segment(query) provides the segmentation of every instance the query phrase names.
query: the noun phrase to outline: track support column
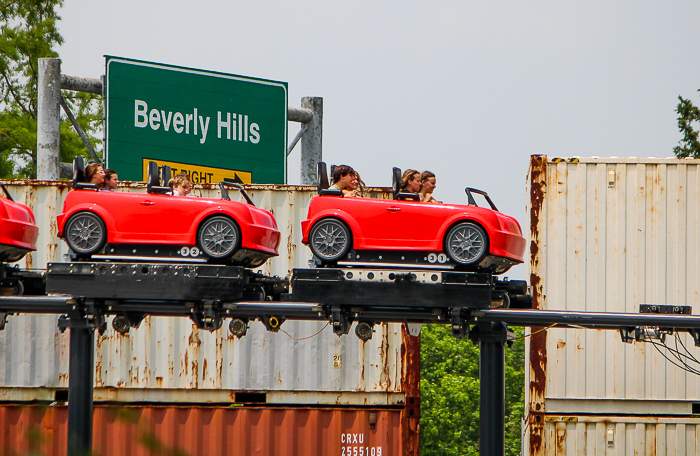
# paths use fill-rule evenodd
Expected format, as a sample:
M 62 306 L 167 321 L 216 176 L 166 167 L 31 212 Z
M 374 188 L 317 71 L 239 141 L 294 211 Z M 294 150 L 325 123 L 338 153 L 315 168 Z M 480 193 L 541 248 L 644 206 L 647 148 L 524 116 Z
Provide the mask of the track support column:
M 69 374 L 68 409 L 68 456 L 90 454 L 92 450 L 93 408 L 94 364 L 94 329 L 86 326 L 84 319 L 70 328 L 70 351 Z M 83 323 L 84 327 L 76 327 Z
M 104 330 L 104 317 L 100 314 L 95 312 L 91 301 L 87 307 L 88 312 L 84 312 L 79 306 L 74 306 L 74 311 L 59 318 L 58 325 L 61 331 L 70 329 L 69 376 L 68 401 L 68 425 L 67 456 L 73 456 L 91 454 L 92 450 L 94 374 L 94 332 L 96 327 Z
M 505 454 L 505 346 L 509 330 L 503 322 L 491 322 L 479 326 L 475 326 L 470 333 L 470 337 L 474 342 L 479 341 L 480 351 L 480 456 L 501 456 Z

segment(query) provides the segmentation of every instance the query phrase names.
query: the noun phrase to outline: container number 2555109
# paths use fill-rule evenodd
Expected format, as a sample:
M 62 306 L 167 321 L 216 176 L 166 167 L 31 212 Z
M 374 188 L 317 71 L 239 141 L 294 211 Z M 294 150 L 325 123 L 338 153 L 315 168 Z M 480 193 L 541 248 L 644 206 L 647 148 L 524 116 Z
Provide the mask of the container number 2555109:
M 345 433 L 341 435 L 342 452 L 340 456 L 382 456 L 382 447 L 380 446 L 373 447 L 373 446 L 364 446 L 365 435 L 361 433 L 357 434 L 349 433 Z

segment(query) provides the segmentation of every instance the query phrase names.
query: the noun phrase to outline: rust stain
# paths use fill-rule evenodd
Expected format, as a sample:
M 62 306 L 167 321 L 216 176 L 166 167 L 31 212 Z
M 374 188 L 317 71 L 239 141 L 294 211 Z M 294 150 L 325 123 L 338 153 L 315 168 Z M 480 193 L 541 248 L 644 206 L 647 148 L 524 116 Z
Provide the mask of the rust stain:
M 201 345 L 201 339 L 199 338 L 199 334 L 198 330 L 194 324 L 193 325 L 192 330 L 188 339 L 188 344 L 193 348 L 199 349 Z
M 556 428 L 556 440 L 557 454 L 566 454 L 565 449 L 566 431 L 566 427 L 565 423 L 557 423 Z
M 360 383 L 362 388 L 366 387 L 365 371 L 366 351 L 366 341 L 361 341 L 359 359 L 361 360 L 360 375 Z
M 564 348 L 566 344 L 566 342 L 560 339 L 559 339 L 557 343 L 557 348 L 560 349 Z
M 530 345 L 530 402 L 528 410 L 528 414 L 530 434 L 530 455 L 543 454 L 544 450 L 543 444 L 544 440 L 544 404 L 546 377 L 546 368 L 547 362 L 546 343 L 547 331 L 542 331 L 532 335 Z M 532 327 L 533 332 L 543 329 L 539 327 Z
M 291 262 L 294 259 L 296 251 L 296 244 L 294 244 L 293 239 L 293 231 L 294 233 L 293 226 L 289 223 L 287 229 L 287 234 L 288 232 L 287 241 L 287 248 L 288 258 Z
M 207 360 L 208 359 L 204 358 L 202 368 L 202 377 L 205 378 L 206 378 L 207 372 Z
M 403 342 L 401 346 L 401 355 L 402 359 L 399 365 L 407 367 L 405 371 L 401 373 L 402 390 L 408 396 L 413 396 L 418 397 L 420 394 L 420 337 L 414 337 L 409 335 L 404 325 L 402 325 L 402 334 Z
M 216 339 L 217 343 L 216 350 L 216 375 L 214 387 L 218 388 L 222 388 L 223 376 L 223 367 L 224 363 L 223 348 L 225 330 L 219 331 Z
M 191 332 L 188 341 L 189 346 L 186 353 L 192 350 L 191 365 L 188 365 L 188 371 L 191 366 L 191 387 L 195 388 L 199 388 L 199 365 L 198 354 L 200 353 L 201 341 L 199 334 L 199 330 L 193 322 L 191 328 Z
M 144 361 L 143 374 L 143 382 L 144 382 L 143 386 L 148 387 L 150 384 L 151 372 L 149 363 L 146 361 Z M 138 381 L 141 382 L 141 380 Z
M 401 366 L 405 366 L 405 371 L 401 371 L 401 390 L 404 392 L 406 399 L 402 413 L 402 445 L 404 449 L 404 454 L 419 454 L 419 431 L 420 409 L 420 337 L 414 337 L 409 335 L 405 325 L 401 325 L 402 331 L 401 360 L 399 360 Z
M 389 373 L 389 346 L 388 335 L 389 331 L 388 327 L 388 323 L 382 323 L 382 332 L 381 355 L 382 365 L 381 367 L 380 384 L 382 388 L 388 391 L 391 387 L 391 379 Z
M 94 374 L 95 378 L 94 380 L 96 386 L 104 386 L 103 373 L 103 364 L 102 347 L 103 343 L 107 337 L 98 333 L 96 338 L 96 345 L 95 368 Z
M 157 389 L 158 388 L 163 388 L 163 377 L 157 377 L 155 379 Z
M 199 364 L 198 360 L 194 359 L 192 363 L 192 387 L 196 389 L 199 388 Z
M 534 456 L 544 454 L 544 417 L 545 409 L 544 404 L 546 380 L 547 356 L 546 346 L 547 338 L 547 331 L 536 332 L 544 328 L 538 327 L 531 327 L 532 335 L 530 341 L 530 382 L 529 386 L 530 396 L 530 403 L 528 404 L 529 438 L 530 455 Z M 530 190 L 530 233 L 531 237 L 530 254 L 530 265 L 531 269 L 530 280 L 531 291 L 533 298 L 533 308 L 538 309 L 544 308 L 543 286 L 540 275 L 539 224 L 547 189 L 547 157 L 543 155 L 531 155 L 529 180 Z
M 184 355 L 184 366 L 181 366 L 180 372 L 180 376 L 184 375 L 187 376 L 189 369 L 189 350 L 185 350 Z
M 174 363 L 172 359 L 171 354 L 168 354 L 168 361 L 167 361 L 169 376 L 170 379 L 174 379 Z

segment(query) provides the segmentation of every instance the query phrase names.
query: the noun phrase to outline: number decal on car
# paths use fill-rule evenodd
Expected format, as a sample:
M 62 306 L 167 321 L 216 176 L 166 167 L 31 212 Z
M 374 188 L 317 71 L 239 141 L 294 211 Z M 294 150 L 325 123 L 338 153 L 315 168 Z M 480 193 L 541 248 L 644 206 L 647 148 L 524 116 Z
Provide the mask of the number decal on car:
M 201 253 L 200 249 L 197 247 L 191 247 L 183 246 L 178 252 L 179 255 L 185 257 L 199 257 Z

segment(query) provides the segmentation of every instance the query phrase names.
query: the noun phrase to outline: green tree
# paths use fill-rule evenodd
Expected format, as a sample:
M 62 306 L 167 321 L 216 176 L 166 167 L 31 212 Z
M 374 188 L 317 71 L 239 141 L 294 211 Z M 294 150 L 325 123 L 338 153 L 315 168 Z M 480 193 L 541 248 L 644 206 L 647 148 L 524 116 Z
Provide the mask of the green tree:
M 674 153 L 679 158 L 691 157 L 696 158 L 700 158 L 700 144 L 698 132 L 692 126 L 700 121 L 700 109 L 692 104 L 692 102 L 679 96 L 679 102 L 676 110 L 679 130 L 684 135 L 679 146 L 674 147 Z
M 479 348 L 468 340 L 458 340 L 452 336 L 449 326 L 439 325 L 426 325 L 421 332 L 421 407 L 420 436 L 421 456 L 439 456 L 456 455 L 479 456 Z M 519 337 L 511 348 L 506 348 L 506 436 L 506 455 L 513 456 L 520 454 L 521 441 L 520 436 L 524 402 L 524 341 Z M 516 334 L 520 336 L 523 332 L 517 329 Z
M 56 12 L 64 0 L 14 0 L 0 5 L 0 178 L 17 177 L 36 178 L 36 153 L 38 58 L 59 57 L 54 49 L 63 42 L 56 23 L 61 19 Z M 97 95 L 83 93 L 63 92 L 66 102 L 94 147 L 101 142 L 95 138 L 95 132 L 99 130 L 101 119 L 101 104 Z M 61 161 L 70 162 L 75 155 L 86 155 L 85 147 L 66 119 L 62 119 L 61 132 Z

